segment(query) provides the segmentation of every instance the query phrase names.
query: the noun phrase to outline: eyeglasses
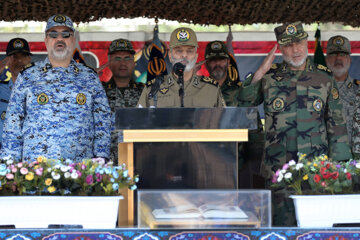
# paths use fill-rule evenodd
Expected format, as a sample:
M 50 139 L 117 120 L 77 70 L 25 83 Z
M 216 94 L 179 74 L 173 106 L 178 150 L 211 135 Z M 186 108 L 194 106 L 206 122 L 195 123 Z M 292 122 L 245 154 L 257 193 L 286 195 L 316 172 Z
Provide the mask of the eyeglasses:
M 51 38 L 52 38 L 56 39 L 59 35 L 60 33 L 62 37 L 63 38 L 70 38 L 74 34 L 68 31 L 59 32 L 55 31 L 50 31 L 52 32 L 48 32 L 47 35 L 48 36 Z
M 345 56 L 349 55 L 349 54 L 342 52 L 336 52 L 328 54 L 330 56 Z
M 129 62 L 134 60 L 134 58 L 129 56 L 124 56 L 126 57 L 121 58 L 123 57 L 114 57 L 113 61 L 120 61 Z

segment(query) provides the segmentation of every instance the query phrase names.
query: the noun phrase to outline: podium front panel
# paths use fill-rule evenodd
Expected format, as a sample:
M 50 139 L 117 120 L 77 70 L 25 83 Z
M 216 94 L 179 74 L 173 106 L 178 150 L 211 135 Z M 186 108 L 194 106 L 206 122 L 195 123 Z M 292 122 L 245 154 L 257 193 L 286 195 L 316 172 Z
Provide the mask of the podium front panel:
M 257 129 L 257 107 L 244 107 L 240 108 L 234 107 L 226 107 L 224 108 L 120 108 L 116 109 L 116 116 L 115 127 L 117 130 L 132 129 Z
M 172 142 L 170 143 L 134 143 L 134 165 L 137 173 L 141 176 L 138 185 L 139 189 L 237 189 L 237 143 L 233 142 Z

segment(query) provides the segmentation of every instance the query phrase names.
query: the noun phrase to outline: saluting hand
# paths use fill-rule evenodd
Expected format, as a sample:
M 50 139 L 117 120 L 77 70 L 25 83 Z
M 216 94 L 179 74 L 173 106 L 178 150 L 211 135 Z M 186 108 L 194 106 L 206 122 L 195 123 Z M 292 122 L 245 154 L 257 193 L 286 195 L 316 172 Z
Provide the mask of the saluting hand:
M 273 62 L 275 58 L 275 52 L 277 49 L 277 43 L 268 54 L 264 60 L 261 65 L 255 73 L 252 81 L 253 83 L 257 82 L 262 79 L 265 74 L 269 71 Z

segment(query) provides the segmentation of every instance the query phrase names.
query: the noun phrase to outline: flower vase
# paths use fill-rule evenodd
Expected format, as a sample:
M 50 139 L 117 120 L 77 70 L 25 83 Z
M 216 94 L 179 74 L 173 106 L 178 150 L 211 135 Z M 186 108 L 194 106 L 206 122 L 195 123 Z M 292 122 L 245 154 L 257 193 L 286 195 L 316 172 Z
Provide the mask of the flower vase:
M 0 225 L 15 225 L 16 228 L 48 228 L 48 225 L 80 225 L 84 228 L 93 228 L 97 229 L 102 228 L 115 228 L 118 214 L 119 202 L 124 197 L 120 196 L 7 196 L 4 197 L 0 197 Z
M 360 223 L 360 208 L 357 207 L 360 201 L 360 194 L 350 194 L 346 195 L 294 195 L 290 196 L 294 202 L 298 227 L 307 228 L 326 228 L 333 227 L 334 224 Z

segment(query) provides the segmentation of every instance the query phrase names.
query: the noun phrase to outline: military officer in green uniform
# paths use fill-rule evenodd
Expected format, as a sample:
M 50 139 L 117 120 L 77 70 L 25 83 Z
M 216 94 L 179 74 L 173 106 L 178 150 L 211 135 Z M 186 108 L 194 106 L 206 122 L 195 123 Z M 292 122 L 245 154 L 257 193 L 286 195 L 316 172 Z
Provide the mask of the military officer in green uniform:
M 342 106 L 337 85 L 329 69 L 322 65 L 314 64 L 307 56 L 308 52 L 307 39 L 308 35 L 304 30 L 300 22 L 285 24 L 275 28 L 275 32 L 280 51 L 284 60 L 281 64 L 272 64 L 277 46 L 273 48 L 255 74 L 249 74 L 240 89 L 239 100 L 250 101 L 257 105 L 264 101 L 265 119 L 265 156 L 262 168 L 262 172 L 266 179 L 270 179 L 273 172 L 292 159 L 297 160 L 297 152 L 305 153 L 310 157 L 326 154 L 332 159 L 338 161 L 351 158 Z M 287 197 L 289 193 L 278 189 L 273 192 L 274 213 L 273 220 L 274 225 L 295 225 L 294 213 L 292 203 Z
M 142 83 L 135 82 L 134 77 L 135 62 L 134 57 L 135 52 L 130 41 L 126 39 L 117 39 L 112 41 L 109 47 L 108 56 L 108 64 L 112 74 L 111 80 L 103 84 L 106 94 L 108 98 L 110 107 L 114 114 L 116 108 L 122 108 L 135 107 L 138 101 L 144 86 Z M 118 150 L 117 135 L 115 131 L 112 131 L 112 139 L 110 153 L 110 158 L 116 162 L 118 159 Z
M 227 106 L 244 107 L 250 106 L 244 102 L 238 101 L 237 96 L 240 87 L 242 83 L 238 76 L 238 72 L 232 70 L 229 53 L 226 45 L 221 41 L 216 40 L 208 43 L 205 50 L 205 66 L 209 73 L 210 77 L 214 79 L 218 82 L 225 101 Z M 239 143 L 238 170 L 238 183 L 239 188 L 252 188 L 259 187 L 263 188 L 263 182 L 259 172 L 262 157 L 264 149 L 264 136 L 263 127 L 258 113 L 258 128 L 254 130 L 249 130 L 249 142 Z
M 202 76 L 197 76 L 194 70 L 198 55 L 197 52 L 198 44 L 195 32 L 189 28 L 178 28 L 173 31 L 170 38 L 170 48 L 169 55 L 171 63 L 174 65 L 179 62 L 185 65 L 183 76 L 184 83 L 183 88 L 184 92 L 183 97 L 183 107 L 219 107 L 226 106 L 219 87 L 217 81 L 211 78 Z M 181 107 L 182 98 L 179 93 L 182 83 L 178 82 L 179 78 L 173 71 L 168 75 L 166 75 L 157 92 L 157 100 L 149 96 L 151 90 L 156 81 L 155 79 L 148 82 L 142 93 L 137 107 Z

